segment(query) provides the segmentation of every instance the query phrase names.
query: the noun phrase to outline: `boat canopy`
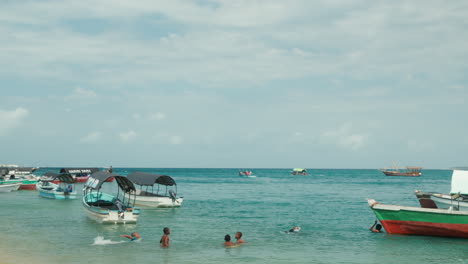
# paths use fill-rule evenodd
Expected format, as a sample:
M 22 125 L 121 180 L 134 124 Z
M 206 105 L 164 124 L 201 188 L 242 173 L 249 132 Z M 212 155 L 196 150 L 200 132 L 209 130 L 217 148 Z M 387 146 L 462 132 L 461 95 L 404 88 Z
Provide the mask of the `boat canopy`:
M 47 172 L 45 173 L 44 173 L 40 180 L 43 181 L 50 181 L 59 180 L 59 182 L 70 183 L 74 183 L 75 181 L 73 177 L 69 174 L 65 173 L 59 174 L 51 172 Z
M 451 189 L 450 194 L 461 194 L 468 195 L 468 171 L 466 170 L 454 170 L 452 176 L 451 185 Z
M 302 168 L 301 168 L 294 168 L 293 171 L 297 172 L 301 172 L 306 170 Z
M 99 171 L 99 168 L 62 168 L 61 170 L 60 168 L 60 173 L 78 174 L 91 174 L 95 172 Z
M 105 171 L 97 171 L 90 175 L 86 183 L 85 184 L 85 188 L 88 188 L 97 190 L 101 188 L 101 186 L 107 179 L 111 178 L 115 178 L 119 187 L 125 192 L 128 193 L 136 190 L 133 183 L 128 179 L 127 178 L 127 177 Z
M 5 167 L 1 167 L 0 170 L 0 176 L 3 176 L 8 174 L 9 173 L 9 169 Z
M 134 183 L 139 185 L 146 186 L 151 186 L 155 184 L 155 183 L 167 186 L 171 186 L 176 185 L 174 179 L 169 176 L 165 175 L 154 174 L 141 172 L 133 172 L 129 174 L 128 174 L 127 178 Z

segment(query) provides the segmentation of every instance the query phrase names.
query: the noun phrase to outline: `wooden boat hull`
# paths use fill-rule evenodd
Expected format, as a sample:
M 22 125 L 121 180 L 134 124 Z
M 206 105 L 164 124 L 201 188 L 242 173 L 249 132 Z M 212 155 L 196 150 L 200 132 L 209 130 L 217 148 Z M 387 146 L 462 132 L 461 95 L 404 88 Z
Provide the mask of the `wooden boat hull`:
M 387 233 L 392 234 L 415 235 L 431 236 L 456 237 L 468 238 L 468 212 L 464 211 L 458 211 L 439 209 L 413 207 L 379 204 L 373 200 L 369 200 L 369 205 L 381 223 Z
M 431 197 L 431 193 L 422 192 L 416 189 L 415 194 L 422 208 L 438 208 L 436 204 L 432 199 Z
M 413 177 L 417 177 L 421 176 L 421 172 L 401 172 L 385 171 L 381 171 L 387 176 L 402 176 Z

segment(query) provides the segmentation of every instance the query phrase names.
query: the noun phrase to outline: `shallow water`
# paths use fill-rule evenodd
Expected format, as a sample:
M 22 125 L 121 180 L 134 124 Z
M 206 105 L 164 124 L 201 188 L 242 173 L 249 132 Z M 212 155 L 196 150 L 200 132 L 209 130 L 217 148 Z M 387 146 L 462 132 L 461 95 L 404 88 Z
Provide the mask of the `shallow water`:
M 2 228 L 0 247 L 4 262 L 61 263 L 87 263 L 92 260 L 102 263 L 307 263 L 468 263 L 468 240 L 464 239 L 378 234 L 369 232 L 368 228 L 376 219 L 367 205 L 366 198 L 372 198 L 382 203 L 418 206 L 413 190 L 449 192 L 451 170 L 424 170 L 421 177 L 388 177 L 376 170 L 310 169 L 310 176 L 291 176 L 286 169 L 254 169 L 255 178 L 244 178 L 237 176 L 237 169 L 114 169 L 114 172 L 124 174 L 134 170 L 172 175 L 177 182 L 179 195 L 184 196 L 185 200 L 182 208 L 143 210 L 137 225 L 100 225 L 87 218 L 80 200 L 57 201 L 39 197 L 37 191 L 21 191 L 10 193 L 0 193 L 3 202 L 0 211 L 0 221 Z M 236 231 L 242 231 L 248 244 L 236 248 L 226 249 L 221 246 L 225 233 L 234 236 Z M 158 243 L 165 226 L 171 227 L 170 248 L 162 250 Z M 142 240 L 138 243 L 125 241 L 119 234 L 129 234 L 135 231 L 141 234 Z M 282 232 L 298 225 L 302 228 L 299 233 L 287 234 Z M 41 169 L 39 175 L 47 170 Z

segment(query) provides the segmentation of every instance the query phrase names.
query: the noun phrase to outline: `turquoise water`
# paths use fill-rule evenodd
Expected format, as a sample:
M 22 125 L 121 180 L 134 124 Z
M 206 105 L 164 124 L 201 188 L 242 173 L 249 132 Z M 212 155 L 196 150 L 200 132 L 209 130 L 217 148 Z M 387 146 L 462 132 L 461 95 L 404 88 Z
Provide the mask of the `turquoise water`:
M 368 229 L 376 218 L 367 205 L 366 198 L 372 198 L 382 203 L 418 206 L 413 190 L 449 192 L 451 171 L 445 170 L 423 170 L 422 177 L 387 177 L 377 170 L 310 169 L 310 176 L 291 176 L 288 169 L 253 169 L 256 178 L 240 178 L 236 169 L 120 169 L 114 168 L 114 172 L 125 175 L 133 170 L 172 175 L 178 184 L 178 194 L 185 198 L 182 208 L 143 210 L 138 223 L 134 225 L 100 225 L 88 219 L 79 200 L 56 201 L 39 197 L 37 191 L 22 191 L 0 194 L 2 201 L 0 220 L 2 231 L 0 250 L 3 259 L 0 263 L 86 263 L 93 261 L 100 263 L 395 263 L 468 263 L 468 240 L 464 239 L 379 234 L 371 233 Z M 221 246 L 225 233 L 234 236 L 236 231 L 242 231 L 248 244 L 236 248 L 226 249 Z M 170 248 L 162 250 L 158 243 L 165 226 L 171 227 Z M 141 242 L 126 242 L 119 234 L 129 234 L 134 231 L 139 232 L 142 237 Z M 287 234 L 281 232 L 297 225 L 302 228 L 298 234 Z M 38 174 L 44 173 L 47 169 L 41 169 Z

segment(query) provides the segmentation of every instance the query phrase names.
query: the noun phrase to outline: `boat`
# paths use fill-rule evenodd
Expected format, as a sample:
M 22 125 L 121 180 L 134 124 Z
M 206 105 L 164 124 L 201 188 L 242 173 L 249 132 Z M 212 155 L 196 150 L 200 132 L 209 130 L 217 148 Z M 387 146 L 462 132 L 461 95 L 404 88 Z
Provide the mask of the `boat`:
M 400 176 L 417 177 L 422 175 L 421 171 L 422 167 L 406 167 L 404 171 L 400 170 L 400 168 L 396 167 L 392 168 L 388 168 L 380 169 L 386 176 Z
M 99 223 L 108 224 L 127 224 L 136 223 L 140 213 L 140 209 L 134 207 L 135 202 L 136 190 L 134 185 L 127 177 L 105 171 L 97 171 L 90 175 L 83 188 L 83 197 L 82 202 L 85 210 L 89 218 L 94 220 Z M 115 195 L 101 191 L 102 184 L 106 183 L 110 185 L 115 183 L 109 183 L 109 179 L 115 179 L 117 186 L 117 194 Z
M 3 182 L 6 183 L 20 183 L 18 190 L 36 190 L 36 185 L 38 178 L 36 175 L 32 174 L 20 174 L 19 176 L 14 174 L 14 170 L 12 174 L 12 172 L 10 168 L 2 168 L 0 171 L 0 177 L 2 177 Z
M 61 168 L 59 172 L 62 173 L 70 174 L 75 180 L 75 182 L 79 183 L 86 182 L 89 176 L 93 173 L 99 171 L 99 168 Z
M 51 172 L 46 172 L 38 181 L 36 185 L 36 189 L 38 190 L 40 196 L 46 198 L 61 200 L 68 199 L 76 199 L 77 192 L 74 185 L 75 181 L 70 174 L 58 174 Z M 53 183 L 54 181 L 58 181 L 58 184 Z
M 299 168 L 294 168 L 291 172 L 292 175 L 308 175 L 307 171 L 305 170 L 307 169 Z
M 183 197 L 177 197 L 177 185 L 174 179 L 167 175 L 163 175 L 139 172 L 133 172 L 127 175 L 127 177 L 129 180 L 140 187 L 136 189 L 136 195 L 135 204 L 141 206 L 158 208 L 179 207 L 181 206 L 183 201 Z M 174 189 L 169 189 L 168 191 L 168 186 L 174 186 Z M 165 186 L 165 190 L 161 190 L 160 186 Z M 157 189 L 155 191 L 155 185 L 157 185 Z
M 22 183 L 7 183 L 0 180 L 0 192 L 9 192 L 18 190 L 18 189 L 21 184 Z
M 425 208 L 405 206 L 381 204 L 372 199 L 368 199 L 368 203 L 371 209 L 375 214 L 387 233 L 391 234 L 414 235 L 430 236 L 457 237 L 468 238 L 468 211 L 459 211 L 450 209 Z
M 247 176 L 252 176 L 252 171 L 246 170 L 241 170 L 243 171 L 239 171 L 239 176 L 245 176 L 249 177 Z
M 456 210 L 468 211 L 468 170 L 454 169 L 452 174 L 451 185 L 451 189 L 449 194 L 445 194 L 434 192 L 423 192 L 416 189 L 415 194 L 423 208 L 432 208 L 447 209 L 452 208 Z

